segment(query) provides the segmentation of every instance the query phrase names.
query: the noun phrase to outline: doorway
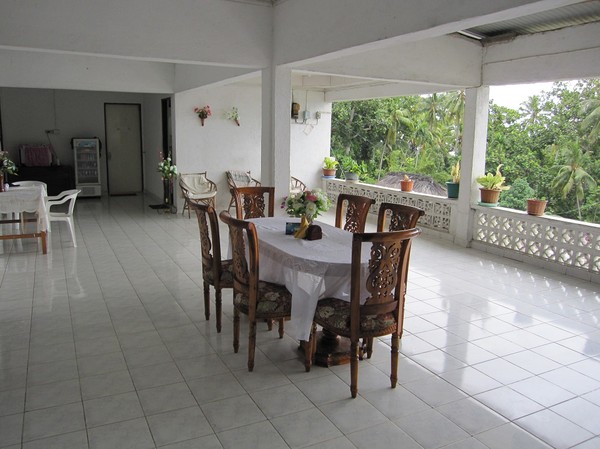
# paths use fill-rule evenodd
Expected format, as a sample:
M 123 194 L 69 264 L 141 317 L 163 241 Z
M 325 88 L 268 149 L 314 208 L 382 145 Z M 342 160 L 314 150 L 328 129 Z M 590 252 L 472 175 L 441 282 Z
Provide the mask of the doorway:
M 109 195 L 131 195 L 143 192 L 142 154 L 141 119 L 141 104 L 122 104 L 106 103 L 104 106 L 105 120 L 107 172 L 107 186 Z

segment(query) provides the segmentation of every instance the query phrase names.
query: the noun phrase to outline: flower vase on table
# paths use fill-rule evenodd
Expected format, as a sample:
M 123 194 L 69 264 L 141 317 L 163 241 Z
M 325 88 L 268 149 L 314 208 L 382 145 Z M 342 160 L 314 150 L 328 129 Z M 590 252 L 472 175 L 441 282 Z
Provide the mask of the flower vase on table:
M 300 226 L 294 233 L 294 237 L 310 240 L 315 240 L 321 238 L 322 233 L 319 227 L 312 224 L 313 220 L 321 213 L 327 211 L 331 205 L 331 202 L 325 193 L 320 188 L 291 194 L 283 201 L 282 206 L 290 216 L 301 218 Z

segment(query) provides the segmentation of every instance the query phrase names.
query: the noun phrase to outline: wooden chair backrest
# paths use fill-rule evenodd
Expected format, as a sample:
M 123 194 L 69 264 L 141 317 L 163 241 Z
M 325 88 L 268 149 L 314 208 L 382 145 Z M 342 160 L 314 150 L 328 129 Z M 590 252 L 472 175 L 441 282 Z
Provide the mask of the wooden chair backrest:
M 342 228 L 342 222 L 344 207 L 345 205 L 345 221 L 343 227 L 343 229 L 354 233 L 359 232 L 364 232 L 369 209 L 375 202 L 375 200 L 367 197 L 342 193 L 338 196 L 336 208 L 336 212 L 335 227 Z
M 377 232 L 390 231 L 397 231 L 415 228 L 420 217 L 426 214 L 424 210 L 412 206 L 383 202 L 380 206 L 378 215 L 377 228 Z M 390 218 L 388 229 L 385 229 L 385 225 L 388 214 Z
M 421 233 L 420 229 L 414 228 L 409 230 L 390 232 L 362 233 L 355 233 L 353 237 L 352 250 L 351 285 L 351 334 L 357 338 L 365 335 L 360 333 L 360 320 L 366 316 L 375 316 L 388 313 L 394 313 L 396 324 L 401 323 L 403 318 L 401 314 L 404 309 L 403 304 L 406 286 L 405 278 L 410 257 L 411 239 L 417 236 Z M 371 243 L 368 273 L 363 278 L 362 273 L 362 252 L 364 243 Z M 361 289 L 365 283 L 368 296 L 361 306 Z M 394 330 L 401 333 L 401 325 L 396 325 Z
M 232 189 L 232 194 L 235 198 L 236 218 L 245 220 L 251 218 L 274 217 L 274 187 L 268 187 L 258 186 L 256 187 L 242 187 Z

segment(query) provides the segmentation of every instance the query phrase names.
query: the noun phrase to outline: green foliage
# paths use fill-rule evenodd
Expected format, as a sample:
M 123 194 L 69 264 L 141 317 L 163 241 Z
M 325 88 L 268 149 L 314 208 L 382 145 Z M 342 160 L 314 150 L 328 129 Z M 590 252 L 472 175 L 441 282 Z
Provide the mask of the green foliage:
M 496 173 L 489 172 L 486 174 L 475 179 L 484 189 L 497 190 L 507 190 L 511 187 L 504 185 L 506 177 L 502 175 L 500 169 L 503 164 L 499 164 L 496 169 Z
M 323 163 L 323 168 L 328 169 L 334 169 L 338 167 L 339 163 L 338 161 L 330 157 L 325 157 Z
M 570 218 L 579 218 L 586 221 L 600 222 L 598 181 L 600 173 L 600 79 L 589 79 L 572 82 L 555 82 L 550 90 L 529 98 L 516 110 L 499 106 L 491 102 L 488 126 L 486 172 L 493 172 L 500 163 L 506 183 L 512 185 L 519 179 L 525 180 L 538 196 L 548 197 L 553 213 Z M 464 102 L 464 92 L 456 91 L 439 94 L 360 101 L 337 102 L 333 104 L 332 129 L 332 155 L 341 161 L 343 156 L 349 156 L 364 167 L 363 181 L 375 182 L 390 172 L 408 172 L 428 175 L 441 184 L 451 178 L 451 168 L 461 158 Z M 577 142 L 583 155 L 579 168 L 592 178 L 579 177 L 581 188 L 574 185 L 564 197 L 554 186 L 559 169 L 551 170 L 553 166 L 568 165 L 563 148 Z M 507 200 L 507 195 L 503 194 L 503 205 Z M 566 177 L 564 169 L 560 177 Z
M 514 181 L 511 186 L 511 189 L 501 195 L 500 206 L 520 210 L 526 210 L 527 204 L 527 199 L 535 198 L 535 192 L 525 179 L 519 178 Z

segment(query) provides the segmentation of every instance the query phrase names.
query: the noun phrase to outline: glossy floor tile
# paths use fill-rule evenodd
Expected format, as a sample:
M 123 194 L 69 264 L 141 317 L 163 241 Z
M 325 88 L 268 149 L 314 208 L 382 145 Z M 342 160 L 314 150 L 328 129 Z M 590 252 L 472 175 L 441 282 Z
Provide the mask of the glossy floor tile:
M 78 200 L 75 214 L 78 248 L 72 246 L 68 230 L 60 223 L 52 223 L 49 254 L 43 255 L 33 240 L 0 241 L 0 449 L 161 448 L 171 449 L 288 448 L 339 449 L 400 447 L 410 449 L 600 448 L 600 285 L 464 248 L 424 235 L 414 240 L 397 386 L 389 388 L 390 358 L 389 337 L 376 341 L 372 358 L 359 363 L 359 397 L 350 399 L 348 366 L 316 367 L 306 374 L 297 342 L 287 334 L 281 339 L 261 325 L 258 330 L 254 372 L 247 372 L 247 332 L 243 321 L 240 353 L 233 353 L 231 291 L 223 291 L 223 332 L 215 331 L 214 303 L 210 321 L 204 319 L 198 222 L 183 215 L 160 214 L 150 208 L 151 199 L 140 196 Z M 227 245 L 226 229 L 222 229 L 223 247 Z M 332 213 L 323 218 L 333 223 Z

